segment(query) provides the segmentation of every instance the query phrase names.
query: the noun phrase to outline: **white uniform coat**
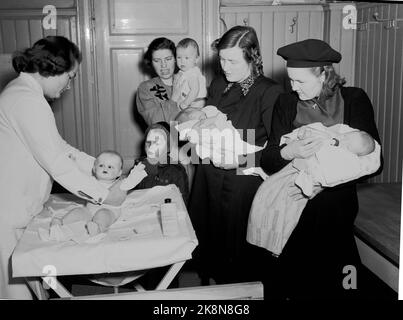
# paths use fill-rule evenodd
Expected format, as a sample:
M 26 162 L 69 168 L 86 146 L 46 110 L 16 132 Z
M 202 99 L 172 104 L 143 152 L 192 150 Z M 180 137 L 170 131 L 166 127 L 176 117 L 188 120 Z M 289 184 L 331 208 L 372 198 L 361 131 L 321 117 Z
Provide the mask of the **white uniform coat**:
M 21 73 L 18 78 L 10 82 L 0 95 L 0 298 L 13 298 L 24 299 L 31 297 L 26 285 L 17 279 L 12 279 L 9 260 L 17 242 L 17 231 L 27 225 L 31 218 L 43 209 L 43 205 L 49 196 L 53 180 L 55 180 L 68 190 L 81 197 L 94 202 L 102 203 L 108 194 L 108 189 L 92 179 L 90 173 L 95 159 L 74 148 L 65 142 L 59 134 L 53 113 L 43 94 L 43 90 L 39 84 L 30 74 Z

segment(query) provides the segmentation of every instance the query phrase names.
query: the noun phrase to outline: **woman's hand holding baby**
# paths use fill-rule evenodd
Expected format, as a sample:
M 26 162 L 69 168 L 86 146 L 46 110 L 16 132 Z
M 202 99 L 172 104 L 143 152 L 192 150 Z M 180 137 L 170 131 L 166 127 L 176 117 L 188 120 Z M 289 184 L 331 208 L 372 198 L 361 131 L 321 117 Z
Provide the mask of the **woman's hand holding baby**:
M 291 141 L 291 142 L 281 149 L 280 153 L 283 159 L 288 160 L 292 160 L 296 158 L 300 158 L 303 159 L 308 158 L 320 149 L 323 144 L 323 139 L 315 137 L 309 137 L 304 139 Z

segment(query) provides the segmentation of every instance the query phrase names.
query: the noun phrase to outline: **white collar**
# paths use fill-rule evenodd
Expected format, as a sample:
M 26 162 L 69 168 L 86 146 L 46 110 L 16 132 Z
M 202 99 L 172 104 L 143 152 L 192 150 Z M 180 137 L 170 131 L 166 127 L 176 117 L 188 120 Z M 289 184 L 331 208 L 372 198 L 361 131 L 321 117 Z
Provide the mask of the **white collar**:
M 29 87 L 39 94 L 43 96 L 44 94 L 43 90 L 41 86 L 38 82 L 30 73 L 20 72 L 20 73 L 19 77 L 29 85 Z

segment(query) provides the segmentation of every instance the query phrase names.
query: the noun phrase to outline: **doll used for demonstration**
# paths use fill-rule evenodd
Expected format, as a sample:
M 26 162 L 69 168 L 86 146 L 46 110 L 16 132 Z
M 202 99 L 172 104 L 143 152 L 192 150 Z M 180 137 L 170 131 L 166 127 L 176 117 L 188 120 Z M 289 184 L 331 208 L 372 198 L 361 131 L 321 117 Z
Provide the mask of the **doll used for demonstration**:
M 54 217 L 51 222 L 51 228 L 55 225 L 68 225 L 80 221 L 84 221 L 88 233 L 91 237 L 104 232 L 120 217 L 120 208 L 111 206 L 93 204 L 89 202 L 83 207 L 78 207 L 71 210 L 62 217 Z M 123 160 L 120 154 L 114 151 L 104 151 L 98 155 L 94 162 L 93 171 L 93 177 L 100 183 L 109 188 L 120 178 L 122 174 Z M 133 188 L 147 175 L 144 170 L 144 166 L 140 165 L 132 169 L 128 178 L 125 178 L 120 188 L 123 190 L 129 190 Z

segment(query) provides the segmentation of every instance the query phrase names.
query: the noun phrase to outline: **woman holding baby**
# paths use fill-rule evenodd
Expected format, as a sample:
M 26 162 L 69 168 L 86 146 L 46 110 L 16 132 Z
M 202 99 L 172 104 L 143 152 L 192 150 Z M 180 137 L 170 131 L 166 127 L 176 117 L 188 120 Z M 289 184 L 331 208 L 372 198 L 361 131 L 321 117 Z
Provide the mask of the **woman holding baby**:
M 361 265 L 353 233 L 354 221 L 358 211 L 356 180 L 333 187 L 322 188 L 318 185 L 314 189 L 314 193 L 303 210 L 298 223 L 279 257 L 271 257 L 268 251 L 266 257 L 269 271 L 265 283 L 265 297 L 300 299 L 315 298 L 342 298 L 355 297 L 360 288 Z M 374 119 L 373 107 L 366 93 L 362 89 L 351 87 L 343 87 L 345 81 L 336 74 L 332 65 L 342 60 L 340 53 L 331 48 L 326 42 L 314 39 L 308 39 L 279 48 L 277 53 L 287 61 L 287 72 L 294 92 L 281 94 L 274 107 L 269 146 L 264 150 L 261 163 L 263 168 L 269 175 L 277 172 L 294 159 L 307 159 L 318 151 L 324 142 L 322 138 L 306 135 L 287 144 L 280 145 L 281 137 L 300 127 L 318 122 L 328 127 L 338 124 L 345 124 L 363 133 L 368 139 L 359 140 L 360 149 L 366 149 L 376 141 L 381 143 Z M 290 184 L 288 193 L 294 197 L 304 197 L 301 190 L 294 184 Z M 334 146 L 341 146 L 340 137 L 336 136 L 331 140 Z M 349 290 L 349 285 L 357 283 L 359 288 Z
M 246 243 L 246 228 L 250 207 L 255 193 L 262 181 L 261 177 L 250 175 L 243 175 L 239 167 L 245 165 L 241 160 L 238 164 L 222 162 L 220 164 L 204 163 L 197 165 L 190 204 L 190 215 L 200 244 L 196 249 L 194 258 L 196 267 L 203 280 L 213 279 L 218 283 L 229 283 L 247 281 L 255 279 L 253 272 L 255 266 L 251 260 L 254 248 Z M 213 80 L 209 88 L 206 105 L 216 106 L 218 110 L 225 114 L 235 128 L 241 130 L 245 141 L 247 137 L 247 130 L 253 130 L 251 144 L 263 146 L 267 140 L 271 127 L 271 120 L 274 103 L 282 88 L 277 83 L 263 75 L 262 61 L 258 39 L 253 28 L 244 26 L 236 26 L 229 30 L 219 39 L 215 41 L 213 45 L 219 56 L 222 74 Z M 253 167 L 259 167 L 260 153 L 254 154 L 254 160 L 246 165 Z
M 46 99 L 58 99 L 64 91 L 69 90 L 71 82 L 76 77 L 81 59 L 81 54 L 77 46 L 66 38 L 59 36 L 50 36 L 39 40 L 30 48 L 14 54 L 12 62 L 15 70 L 20 75 L 8 84 L 0 96 L 0 148 L 3 152 L 0 161 L 0 298 L 23 299 L 32 299 L 31 293 L 25 284 L 12 278 L 10 258 L 22 231 L 33 216 L 42 211 L 44 202 L 49 198 L 53 180 L 55 180 L 72 193 L 92 202 L 119 206 L 126 198 L 126 192 L 120 190 L 120 181 L 108 189 L 90 176 L 94 162 L 94 158 L 74 148 L 65 142 L 59 134 L 51 107 Z
M 174 120 L 180 110 L 176 101 L 172 100 L 172 96 L 179 96 L 180 92 L 180 87 L 178 83 L 174 82 L 174 74 L 176 70 L 176 48 L 174 43 L 170 40 L 164 37 L 160 37 L 153 40 L 149 45 L 144 57 L 145 63 L 152 69 L 156 76 L 141 83 L 137 90 L 136 99 L 137 109 L 148 126 L 161 121 L 168 123 Z

